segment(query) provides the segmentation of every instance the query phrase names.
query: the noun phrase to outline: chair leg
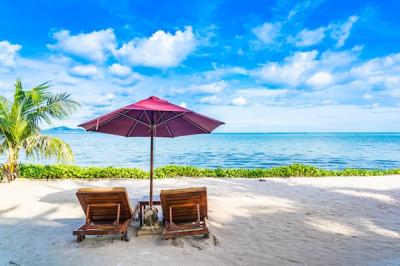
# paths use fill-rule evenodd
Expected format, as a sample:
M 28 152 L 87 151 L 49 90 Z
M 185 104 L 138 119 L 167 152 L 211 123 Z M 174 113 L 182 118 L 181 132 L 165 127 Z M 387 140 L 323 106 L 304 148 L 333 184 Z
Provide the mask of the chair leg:
M 127 242 L 129 242 L 130 238 L 129 240 L 128 233 L 126 232 L 124 232 L 121 237 L 121 240 L 123 240 Z
M 85 235 L 78 235 L 77 237 L 77 241 L 78 243 L 84 240 L 85 239 Z

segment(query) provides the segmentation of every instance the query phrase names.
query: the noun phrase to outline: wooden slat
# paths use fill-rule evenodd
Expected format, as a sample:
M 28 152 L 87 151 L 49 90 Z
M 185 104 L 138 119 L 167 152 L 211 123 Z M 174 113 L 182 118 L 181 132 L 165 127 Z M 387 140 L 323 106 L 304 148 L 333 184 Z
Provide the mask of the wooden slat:
M 104 218 L 115 219 L 117 211 L 117 207 L 113 208 L 115 209 L 110 208 L 113 203 L 116 207 L 119 203 L 121 207 L 120 212 L 120 218 L 125 219 L 132 218 L 133 216 L 132 209 L 128 198 L 126 188 L 84 188 L 78 190 L 77 195 L 83 209 L 85 210 L 87 205 L 100 204 L 108 203 L 111 206 L 97 206 L 91 209 L 91 219 L 96 221 L 100 217 Z
M 207 196 L 206 187 L 200 188 L 179 189 L 169 190 L 162 190 L 160 196 L 161 202 L 164 218 L 167 222 L 169 219 L 169 207 L 172 206 L 172 210 L 171 211 L 174 223 L 187 222 L 196 221 L 198 216 L 197 209 L 197 204 L 199 204 L 200 210 L 200 219 L 202 220 L 207 217 Z M 187 206 L 191 204 L 193 206 Z

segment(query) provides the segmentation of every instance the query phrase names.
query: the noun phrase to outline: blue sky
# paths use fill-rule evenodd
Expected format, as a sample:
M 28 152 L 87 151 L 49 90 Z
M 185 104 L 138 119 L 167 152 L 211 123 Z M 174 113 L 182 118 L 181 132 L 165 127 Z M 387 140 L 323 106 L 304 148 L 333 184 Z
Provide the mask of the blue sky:
M 154 94 L 226 122 L 219 131 L 230 132 L 325 131 L 400 131 L 400 34 L 399 1 L 155 1 L 21 1 L 17 2 L 5 0 L 0 3 L 0 94 L 11 97 L 14 80 L 19 77 L 27 88 L 50 80 L 55 91 L 68 91 L 83 107 L 68 120 L 58 123 L 74 127 L 81 122 Z

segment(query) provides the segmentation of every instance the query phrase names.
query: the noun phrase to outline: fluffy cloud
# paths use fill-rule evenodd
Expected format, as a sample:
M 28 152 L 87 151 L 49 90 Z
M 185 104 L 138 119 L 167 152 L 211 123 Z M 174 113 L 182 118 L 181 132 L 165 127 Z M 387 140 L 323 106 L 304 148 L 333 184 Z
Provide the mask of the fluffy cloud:
M 8 41 L 0 41 L 0 66 L 8 67 L 12 67 L 15 66 L 16 57 L 17 57 L 19 50 L 23 47 L 20 45 L 16 44 L 12 44 Z
M 331 74 L 329 72 L 323 71 L 321 71 L 314 74 L 310 77 L 307 79 L 306 83 L 313 86 L 318 87 L 322 87 L 328 85 L 332 82 L 333 78 Z
M 266 44 L 271 44 L 275 42 L 275 40 L 278 36 L 281 28 L 281 24 L 279 23 L 269 23 L 267 22 L 263 24 L 254 28 L 252 31 L 257 37 L 261 41 Z
M 365 82 L 371 78 L 378 84 L 379 75 L 372 75 L 367 71 L 374 71 L 371 69 L 383 69 L 380 63 L 376 63 L 374 59 L 366 65 L 360 61 L 359 55 L 361 48 L 357 46 L 350 50 L 338 51 L 327 51 L 320 54 L 315 50 L 300 52 L 296 52 L 292 55 L 285 57 L 282 61 L 269 62 L 263 66 L 251 72 L 251 75 L 255 77 L 264 84 L 271 86 L 285 86 L 291 89 L 301 89 L 314 88 L 318 89 L 331 87 L 332 85 L 339 84 L 345 85 L 355 81 L 359 78 L 358 82 Z M 394 74 L 391 78 L 387 77 L 385 80 L 385 86 L 396 86 L 398 81 Z M 394 69 L 392 64 L 386 72 L 393 73 Z M 391 60 L 396 61 L 397 60 L 394 56 L 385 60 L 389 61 Z M 363 75 L 362 79 L 359 79 L 360 75 L 365 72 L 370 74 Z
M 207 80 L 218 80 L 223 78 L 227 76 L 238 75 L 248 75 L 249 71 L 246 69 L 242 67 L 218 67 L 213 62 L 212 67 L 213 65 L 213 70 L 208 71 L 201 73 L 202 77 Z
M 232 105 L 241 106 L 251 104 L 261 104 L 276 105 L 276 99 L 287 96 L 291 91 L 287 89 L 270 89 L 260 87 L 262 88 L 249 88 L 236 90 L 233 95 L 231 102 Z
M 108 67 L 108 69 L 111 74 L 120 78 L 125 78 L 131 75 L 132 73 L 132 71 L 130 67 L 121 65 L 115 63 Z
M 211 104 L 213 105 L 221 103 L 221 100 L 219 96 L 217 95 L 211 95 L 213 96 L 208 96 L 201 98 L 199 102 L 205 104 Z
M 162 68 L 177 67 L 196 47 L 197 41 L 191 27 L 186 27 L 184 31 L 177 30 L 174 34 L 160 30 L 156 32 L 149 38 L 137 39 L 132 40 L 125 44 L 123 44 L 121 48 L 117 50 L 115 54 L 123 61 L 131 65 L 139 65 L 151 67 Z
M 98 97 L 96 97 L 94 104 L 97 108 L 101 107 L 105 107 L 110 106 L 114 99 L 115 99 L 115 95 L 112 93 L 106 93 L 104 94 L 103 94 Z
M 236 94 L 244 96 L 248 98 L 252 98 L 256 99 L 263 98 L 273 98 L 285 95 L 289 93 L 289 89 L 277 89 L 257 88 L 251 88 L 249 89 L 240 89 L 236 91 Z
M 351 68 L 349 75 L 355 80 L 359 80 L 363 82 L 367 85 L 379 91 L 381 95 L 389 96 L 397 98 L 400 98 L 400 57 L 400 53 L 389 55 L 388 56 L 375 58 Z
M 94 78 L 99 77 L 102 75 L 102 71 L 97 67 L 93 65 L 77 65 L 79 66 L 75 66 L 70 69 L 69 72 L 70 73 L 75 76 L 89 78 Z
M 114 63 L 110 66 L 108 68 L 108 72 L 114 77 L 115 77 L 114 83 L 121 86 L 128 87 L 126 86 L 131 86 L 144 79 L 144 77 L 140 74 L 132 71 L 130 67 Z
M 225 89 L 228 87 L 228 83 L 222 80 L 223 81 L 219 81 L 211 83 L 195 85 L 191 85 L 187 90 L 187 91 L 195 93 L 212 93 L 210 94 L 221 93 Z
M 82 33 L 75 35 L 71 35 L 70 31 L 66 30 L 62 30 L 54 33 L 53 37 L 58 43 L 48 45 L 49 48 L 86 59 L 97 62 L 104 62 L 108 57 L 116 48 L 116 40 L 114 32 L 112 29 L 105 29 L 107 30 L 94 31 L 90 33 Z
M 373 95 L 369 94 L 370 93 L 366 93 L 361 97 L 364 99 L 369 100 L 373 99 Z
M 237 106 L 243 106 L 247 104 L 247 102 L 246 98 L 240 96 L 240 97 L 233 98 L 231 102 L 232 105 Z
M 222 80 L 214 82 L 199 84 L 193 84 L 186 87 L 182 87 L 172 88 L 169 91 L 169 96 L 183 95 L 186 94 L 219 94 L 223 92 L 229 86 L 227 82 L 223 80 Z
M 302 47 L 315 45 L 320 43 L 324 38 L 326 29 L 323 27 L 319 27 L 318 29 L 312 30 L 304 29 L 300 32 L 293 38 L 289 38 L 288 42 L 292 42 L 298 47 Z
M 331 30 L 331 37 L 335 40 L 337 41 L 336 47 L 342 47 L 348 38 L 350 34 L 351 28 L 352 28 L 354 23 L 356 23 L 359 18 L 358 16 L 350 16 L 347 21 L 343 22 L 345 23 L 332 24 L 329 26 Z
M 297 52 L 292 56 L 286 57 L 282 63 L 272 62 L 266 64 L 259 70 L 255 72 L 256 76 L 265 82 L 280 85 L 285 85 L 296 86 L 304 81 L 304 74 L 309 70 L 314 67 L 318 53 L 315 49 L 314 51 L 302 52 Z
M 313 30 L 310 30 L 306 28 L 301 31 L 294 36 L 290 36 L 287 38 L 287 42 L 293 44 L 297 47 L 304 47 L 316 45 L 322 42 L 326 34 L 329 34 L 332 39 L 336 41 L 336 48 L 342 47 L 347 39 L 349 38 L 351 29 L 354 23 L 356 23 L 358 19 L 358 16 L 351 16 L 344 22 L 335 23 L 331 23 L 326 26 L 322 26 Z

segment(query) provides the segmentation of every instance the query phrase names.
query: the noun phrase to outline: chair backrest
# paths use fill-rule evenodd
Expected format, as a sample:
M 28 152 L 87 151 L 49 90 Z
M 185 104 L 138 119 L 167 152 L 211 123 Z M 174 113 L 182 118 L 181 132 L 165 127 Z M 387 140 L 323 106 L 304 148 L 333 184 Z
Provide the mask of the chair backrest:
M 82 188 L 78 190 L 76 194 L 79 201 L 82 207 L 84 212 L 86 213 L 87 205 L 90 205 L 89 217 L 92 221 L 115 220 L 117 212 L 117 205 L 120 204 L 120 219 L 131 219 L 133 216 L 132 208 L 131 207 L 126 189 L 122 187 L 112 187 L 110 188 Z
M 170 216 L 170 205 L 172 208 L 172 218 L 173 222 L 192 222 L 196 221 L 198 216 L 197 212 L 197 208 L 196 204 L 199 204 L 200 214 L 200 219 L 203 220 L 207 215 L 207 187 L 200 187 L 198 188 L 172 189 L 173 190 L 161 190 L 160 196 L 163 214 L 164 219 L 169 222 Z

